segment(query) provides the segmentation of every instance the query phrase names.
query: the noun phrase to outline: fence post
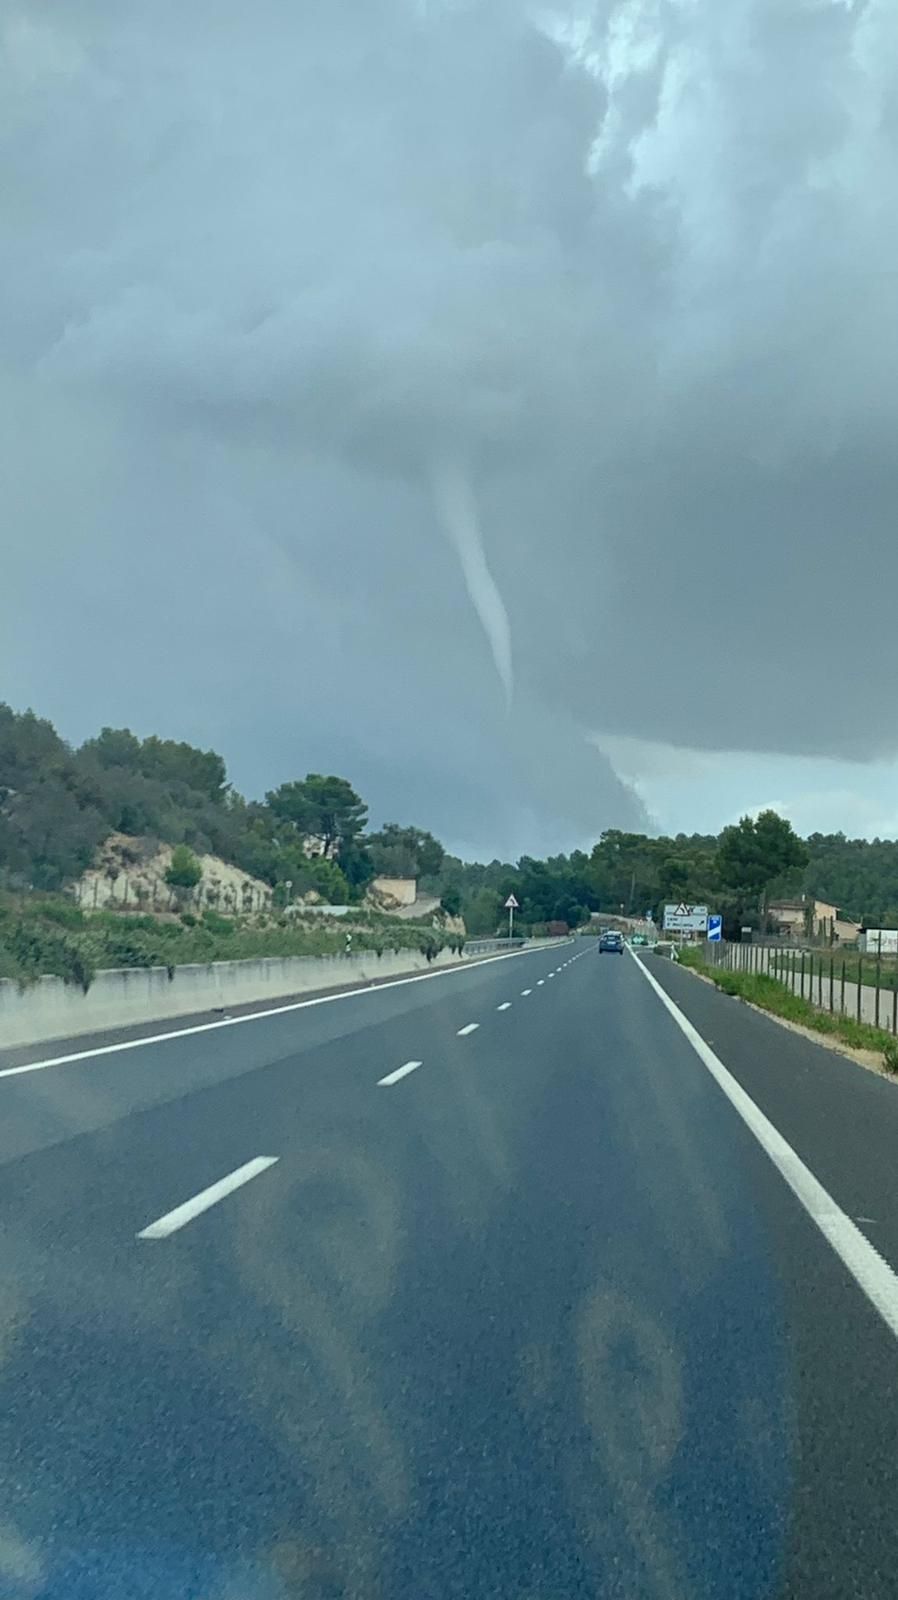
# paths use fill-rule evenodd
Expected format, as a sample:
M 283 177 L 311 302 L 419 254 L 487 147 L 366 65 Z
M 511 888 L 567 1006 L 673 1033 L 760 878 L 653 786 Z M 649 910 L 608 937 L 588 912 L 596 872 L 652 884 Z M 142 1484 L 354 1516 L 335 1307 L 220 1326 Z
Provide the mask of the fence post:
M 877 953 L 875 971 L 875 985 L 876 989 L 875 1002 L 875 1025 L 878 1030 L 880 1023 L 880 997 L 881 975 L 881 949 L 877 948 Z
M 829 973 L 829 1010 L 832 1015 L 834 1008 L 834 956 L 831 948 L 830 954 Z
M 803 1000 L 804 999 L 805 993 L 805 952 L 802 948 L 801 955 L 801 976 L 800 995 Z
M 858 955 L 856 971 L 857 975 L 856 991 L 857 989 L 856 1000 L 856 1019 L 859 1024 L 861 1020 L 861 1004 L 862 1000 L 861 991 L 861 967 L 860 958 Z

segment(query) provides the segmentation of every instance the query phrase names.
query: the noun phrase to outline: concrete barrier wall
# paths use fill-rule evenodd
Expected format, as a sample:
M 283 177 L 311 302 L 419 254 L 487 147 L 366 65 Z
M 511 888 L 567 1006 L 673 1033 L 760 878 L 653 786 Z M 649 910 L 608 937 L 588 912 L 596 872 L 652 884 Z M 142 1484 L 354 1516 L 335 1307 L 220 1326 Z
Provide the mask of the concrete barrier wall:
M 87 993 L 59 978 L 47 976 L 22 991 L 12 980 L 0 980 L 0 1047 L 31 1044 L 252 1003 L 444 967 L 457 965 L 465 959 L 443 949 L 430 963 L 423 954 L 409 950 L 383 953 L 361 952 L 351 956 L 276 958 L 178 966 L 170 979 L 166 968 L 105 970 L 97 974 Z

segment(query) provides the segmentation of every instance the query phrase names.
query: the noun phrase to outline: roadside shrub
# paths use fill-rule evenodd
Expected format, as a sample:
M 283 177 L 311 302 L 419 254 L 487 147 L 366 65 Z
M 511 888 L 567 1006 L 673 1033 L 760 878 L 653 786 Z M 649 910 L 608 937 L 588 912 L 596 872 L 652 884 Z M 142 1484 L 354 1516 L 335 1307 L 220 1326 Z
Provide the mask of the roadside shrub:
M 106 943 L 103 953 L 104 965 L 114 968 L 149 968 L 156 964 L 152 954 L 146 948 L 132 940 L 123 938 L 116 940 L 111 940 Z
M 83 927 L 85 923 L 84 913 L 78 905 L 63 900 L 35 902 L 29 906 L 29 914 L 33 917 L 38 917 L 54 923 L 59 926 L 71 930 Z
M 883 1060 L 886 1070 L 891 1073 L 898 1073 L 898 1039 L 892 1038 L 888 1040 L 883 1049 Z
M 67 982 L 76 983 L 86 991 L 90 984 L 95 970 L 89 951 L 80 944 L 77 938 L 39 924 L 29 923 L 23 919 L 15 924 L 3 941 L 14 963 L 17 977 L 27 982 L 44 975 L 58 976 Z

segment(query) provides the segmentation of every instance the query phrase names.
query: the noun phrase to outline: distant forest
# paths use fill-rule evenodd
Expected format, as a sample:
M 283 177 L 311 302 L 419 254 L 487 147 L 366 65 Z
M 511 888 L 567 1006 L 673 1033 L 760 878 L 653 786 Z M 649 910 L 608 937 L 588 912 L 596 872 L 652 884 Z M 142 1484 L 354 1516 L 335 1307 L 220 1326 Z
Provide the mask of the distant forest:
M 744 917 L 757 902 L 759 883 L 767 896 L 812 894 L 834 902 L 852 919 L 898 927 L 898 842 L 816 834 L 800 843 L 783 823 L 761 868 L 750 857 L 761 847 L 751 830 L 654 838 L 607 828 L 590 851 L 514 862 L 466 863 L 450 855 L 428 830 L 409 823 L 394 823 L 369 833 L 367 806 L 347 778 L 313 773 L 280 785 L 257 802 L 235 792 L 220 754 L 156 736 L 140 739 L 127 729 L 105 729 L 76 749 L 65 742 L 47 719 L 0 704 L 0 888 L 58 893 L 92 863 L 97 847 L 113 832 L 149 837 L 217 855 L 276 888 L 290 882 L 295 897 L 313 890 L 335 904 L 361 900 L 374 875 L 416 876 L 422 892 L 439 896 L 447 913 L 461 912 L 471 935 L 491 933 L 503 923 L 502 903 L 512 891 L 520 903 L 520 927 L 563 921 L 575 927 L 595 912 L 655 913 L 666 900 L 704 901 Z M 321 840 L 327 854 L 310 861 L 302 846 L 308 835 Z M 778 861 L 792 863 L 776 875 Z

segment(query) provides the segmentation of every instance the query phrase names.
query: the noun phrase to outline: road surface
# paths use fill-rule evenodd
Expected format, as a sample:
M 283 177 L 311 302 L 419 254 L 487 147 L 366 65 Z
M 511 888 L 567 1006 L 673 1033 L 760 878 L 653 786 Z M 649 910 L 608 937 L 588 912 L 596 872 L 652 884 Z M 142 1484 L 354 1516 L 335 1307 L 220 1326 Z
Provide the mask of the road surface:
M 440 974 L 98 1054 L 93 1044 L 0 1055 L 0 1594 L 30 1600 L 577 1600 L 592 1597 L 875 1599 L 894 1594 L 898 1557 L 898 1353 L 892 1295 L 898 1263 L 898 1089 L 658 961 L 604 956 L 587 939 Z

